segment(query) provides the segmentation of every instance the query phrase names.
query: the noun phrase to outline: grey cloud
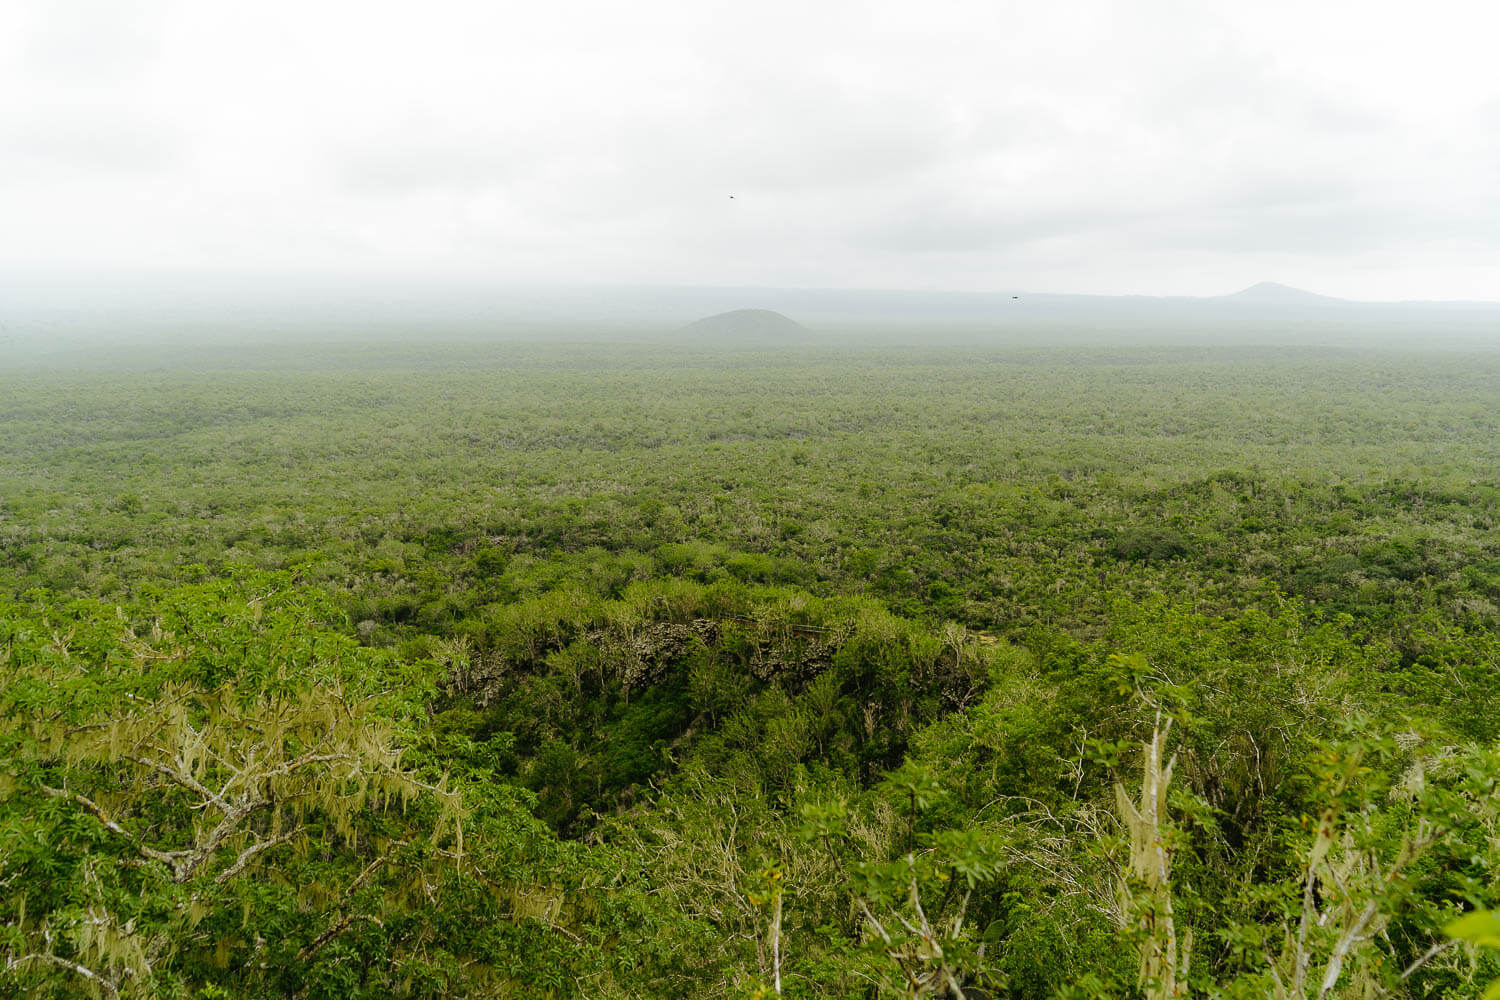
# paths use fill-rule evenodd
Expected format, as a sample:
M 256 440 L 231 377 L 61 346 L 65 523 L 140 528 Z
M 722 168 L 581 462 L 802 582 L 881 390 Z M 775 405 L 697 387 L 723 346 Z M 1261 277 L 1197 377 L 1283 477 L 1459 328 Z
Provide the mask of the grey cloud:
M 1136 230 L 1140 238 L 1164 249 L 1204 251 L 1219 253 L 1263 253 L 1270 252 L 1312 254 L 1358 253 L 1371 249 L 1381 242 L 1379 221 L 1368 214 L 1347 208 L 1334 207 L 1296 210 L 1221 210 L 1156 219 Z
M 1318 211 L 1336 210 L 1345 203 L 1355 198 L 1357 186 L 1349 175 L 1341 173 L 1284 170 L 1273 166 L 1234 179 L 1230 187 L 1223 195 L 1223 200 L 1237 211 L 1249 213 L 1312 209 Z
M 13 125 L 0 134 L 0 156 L 9 162 L 9 167 L 0 167 L 0 176 L 14 172 L 20 162 L 29 162 L 33 169 L 48 171 L 67 171 L 96 177 L 114 171 L 133 173 L 160 170 L 181 161 L 182 147 L 175 138 L 159 130 L 126 121 L 94 120 L 60 118 L 56 120 L 36 120 Z
M 31 6 L 37 18 L 26 42 L 26 61 L 32 72 L 41 77 L 75 85 L 114 83 L 146 73 L 159 52 L 157 37 L 161 7 L 128 0 L 51 0 Z
M 428 6 L 270 0 L 232 12 L 186 0 L 18 0 L 27 17 L 0 45 L 0 216 L 28 234 L 0 265 L 35 259 L 103 264 L 144 258 L 217 266 L 281 266 L 292 252 L 299 263 L 444 274 L 461 269 L 566 281 L 581 274 L 618 281 L 984 283 L 1003 264 L 1008 285 L 1138 281 L 1158 259 L 1185 273 L 1227 273 L 1288 254 L 1333 273 L 1376 248 L 1411 263 L 1413 276 L 1441 272 L 1425 246 L 1462 243 L 1475 258 L 1500 260 L 1500 82 L 1427 43 L 1389 74 L 1367 43 L 1400 40 L 1410 28 L 1371 8 L 1354 28 L 1285 3 L 1080 0 L 1062 7 L 955 0 L 924 6 L 881 0 L 824 3 L 653 0 L 634 9 L 603 0 L 531 5 L 439 0 Z M 1454 39 L 1471 56 L 1482 41 Z
M 389 194 L 399 195 L 436 190 L 468 194 L 504 185 L 517 174 L 516 166 L 525 158 L 521 152 L 482 144 L 461 143 L 406 142 L 342 155 L 333 166 L 337 181 L 357 193 L 378 195 Z
M 1126 210 L 1110 214 L 1074 210 L 1036 211 L 991 209 L 948 203 L 919 203 L 859 232 L 853 243 L 861 248 L 897 253 L 951 253 L 1009 251 L 1040 241 L 1075 236 L 1112 228 L 1139 216 Z

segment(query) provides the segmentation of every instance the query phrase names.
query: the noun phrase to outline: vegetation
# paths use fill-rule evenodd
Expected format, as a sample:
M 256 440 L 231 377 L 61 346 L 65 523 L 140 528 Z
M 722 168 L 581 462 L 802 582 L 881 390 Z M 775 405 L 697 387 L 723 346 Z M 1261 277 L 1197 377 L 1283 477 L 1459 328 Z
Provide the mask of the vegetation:
M 1192 345 L 867 347 L 472 342 L 248 349 L 0 375 L 0 990 L 44 997 L 933 997 L 1472 998 L 1500 977 L 1493 912 L 1500 910 L 1500 392 L 1490 355 Z

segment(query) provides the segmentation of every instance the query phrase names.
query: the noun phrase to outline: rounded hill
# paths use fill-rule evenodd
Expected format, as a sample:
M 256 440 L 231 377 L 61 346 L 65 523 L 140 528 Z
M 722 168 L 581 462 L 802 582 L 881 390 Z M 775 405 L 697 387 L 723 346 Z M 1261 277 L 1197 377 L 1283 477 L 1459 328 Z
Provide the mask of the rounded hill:
M 1331 303 L 1340 301 L 1334 298 L 1273 282 L 1261 282 L 1250 287 L 1222 298 L 1229 300 L 1248 303 L 1286 305 Z
M 804 336 L 810 333 L 807 328 L 779 312 L 763 309 L 741 309 L 709 316 L 698 320 L 683 328 L 683 332 L 705 336 L 750 338 Z

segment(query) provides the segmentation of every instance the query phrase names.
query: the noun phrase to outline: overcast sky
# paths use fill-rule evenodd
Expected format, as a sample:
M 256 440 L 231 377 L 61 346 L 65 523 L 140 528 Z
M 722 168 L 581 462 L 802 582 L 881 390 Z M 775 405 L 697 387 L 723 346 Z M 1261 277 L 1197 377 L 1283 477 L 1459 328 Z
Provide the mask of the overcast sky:
M 1271 279 L 1346 298 L 1500 298 L 1500 19 L 1491 0 L 1236 0 L 1025 1 L 593 0 L 346 2 L 323 0 L 5 0 L 0 3 L 0 271 L 200 270 L 534 281 L 1215 294 Z

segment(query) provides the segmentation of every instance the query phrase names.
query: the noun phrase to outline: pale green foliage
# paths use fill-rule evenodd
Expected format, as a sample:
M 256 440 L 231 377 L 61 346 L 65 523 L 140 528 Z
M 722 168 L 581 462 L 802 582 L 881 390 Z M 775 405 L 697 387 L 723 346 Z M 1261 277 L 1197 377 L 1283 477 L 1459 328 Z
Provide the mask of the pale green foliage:
M 1187 946 L 1179 946 L 1173 899 L 1172 854 L 1188 843 L 1169 815 L 1168 792 L 1174 762 L 1162 760 L 1172 726 L 1159 715 L 1144 749 L 1142 795 L 1137 804 L 1116 784 L 1118 809 L 1131 838 L 1126 913 L 1133 922 L 1141 961 L 1140 981 L 1149 998 L 1196 995 L 1293 1000 L 1335 1000 L 1398 995 L 1407 979 L 1446 951 L 1439 908 L 1423 881 L 1434 873 L 1427 860 L 1439 851 L 1481 850 L 1466 861 L 1493 869 L 1500 830 L 1500 803 L 1493 795 L 1500 757 L 1485 751 L 1430 750 L 1411 737 L 1400 740 L 1356 733 L 1321 750 L 1312 767 L 1321 806 L 1309 829 L 1298 882 L 1245 887 L 1243 900 L 1264 914 L 1259 922 L 1210 925 L 1198 929 L 1231 944 L 1251 970 L 1223 984 L 1188 979 Z M 1386 949 L 1392 924 L 1399 919 L 1428 936 L 1428 946 L 1404 967 L 1393 967 Z M 1396 781 L 1390 780 L 1392 757 L 1406 762 Z M 1460 932 L 1483 932 L 1480 920 L 1458 925 Z M 1493 896 L 1496 886 L 1474 885 L 1473 890 Z
M 122 707 L 76 723 L 33 722 L 36 754 L 65 764 L 64 774 L 115 772 L 105 794 L 109 811 L 76 792 L 42 786 L 47 794 L 77 802 L 131 842 L 144 858 L 166 865 L 174 882 L 187 882 L 206 868 L 219 883 L 244 872 L 262 852 L 309 837 L 309 819 L 316 820 L 319 836 L 333 835 L 357 845 L 359 817 L 406 805 L 425 790 L 443 804 L 433 838 L 442 839 L 444 827 L 450 827 L 458 850 L 463 850 L 460 805 L 456 794 L 424 784 L 402 767 L 391 721 L 369 715 L 369 700 L 351 701 L 336 687 L 317 687 L 248 695 L 227 684 L 207 692 L 187 683 L 166 684 L 154 698 L 129 697 Z M 134 829 L 138 815 L 165 799 L 179 803 L 196 817 L 190 828 L 172 830 L 165 840 Z
M 1500 949 L 1500 913 L 1493 911 L 1474 911 L 1448 925 L 1446 932 L 1456 939 L 1466 941 L 1483 948 Z M 1496 980 L 1488 986 L 1483 996 L 1483 1000 L 1497 1000 L 1500 996 L 1500 980 Z
M 1138 928 L 1141 937 L 1139 981 L 1149 1000 L 1165 1000 L 1185 994 L 1191 942 L 1190 933 L 1179 943 L 1171 895 L 1171 860 L 1176 847 L 1168 816 L 1167 797 L 1176 759 L 1162 760 L 1173 723 L 1158 713 L 1151 737 L 1144 747 L 1142 787 L 1138 801 L 1133 801 L 1122 784 L 1115 784 L 1115 795 L 1120 817 L 1130 835 L 1130 857 L 1125 909 Z
M 320 636 L 291 590 L 223 601 L 224 591 L 185 589 L 171 624 L 155 618 L 139 629 L 122 613 L 100 608 L 75 608 L 65 631 L 12 607 L 0 689 L 0 744 L 6 752 L 0 799 L 0 885 L 5 886 L 3 983 L 28 986 L 43 995 L 159 996 L 234 968 L 241 990 L 256 982 L 272 994 L 297 965 L 310 972 L 324 950 L 363 927 L 382 934 L 406 905 L 431 902 L 439 886 L 468 866 L 463 835 L 468 810 L 444 777 L 429 781 L 404 761 L 400 704 L 372 688 L 379 661 L 360 656 L 338 636 L 322 634 L 322 649 L 348 658 L 327 660 L 318 650 Z M 221 626 L 211 645 L 189 636 L 202 616 L 216 614 Z M 211 669 L 218 683 L 195 679 Z M 351 684 L 371 692 L 352 697 Z

